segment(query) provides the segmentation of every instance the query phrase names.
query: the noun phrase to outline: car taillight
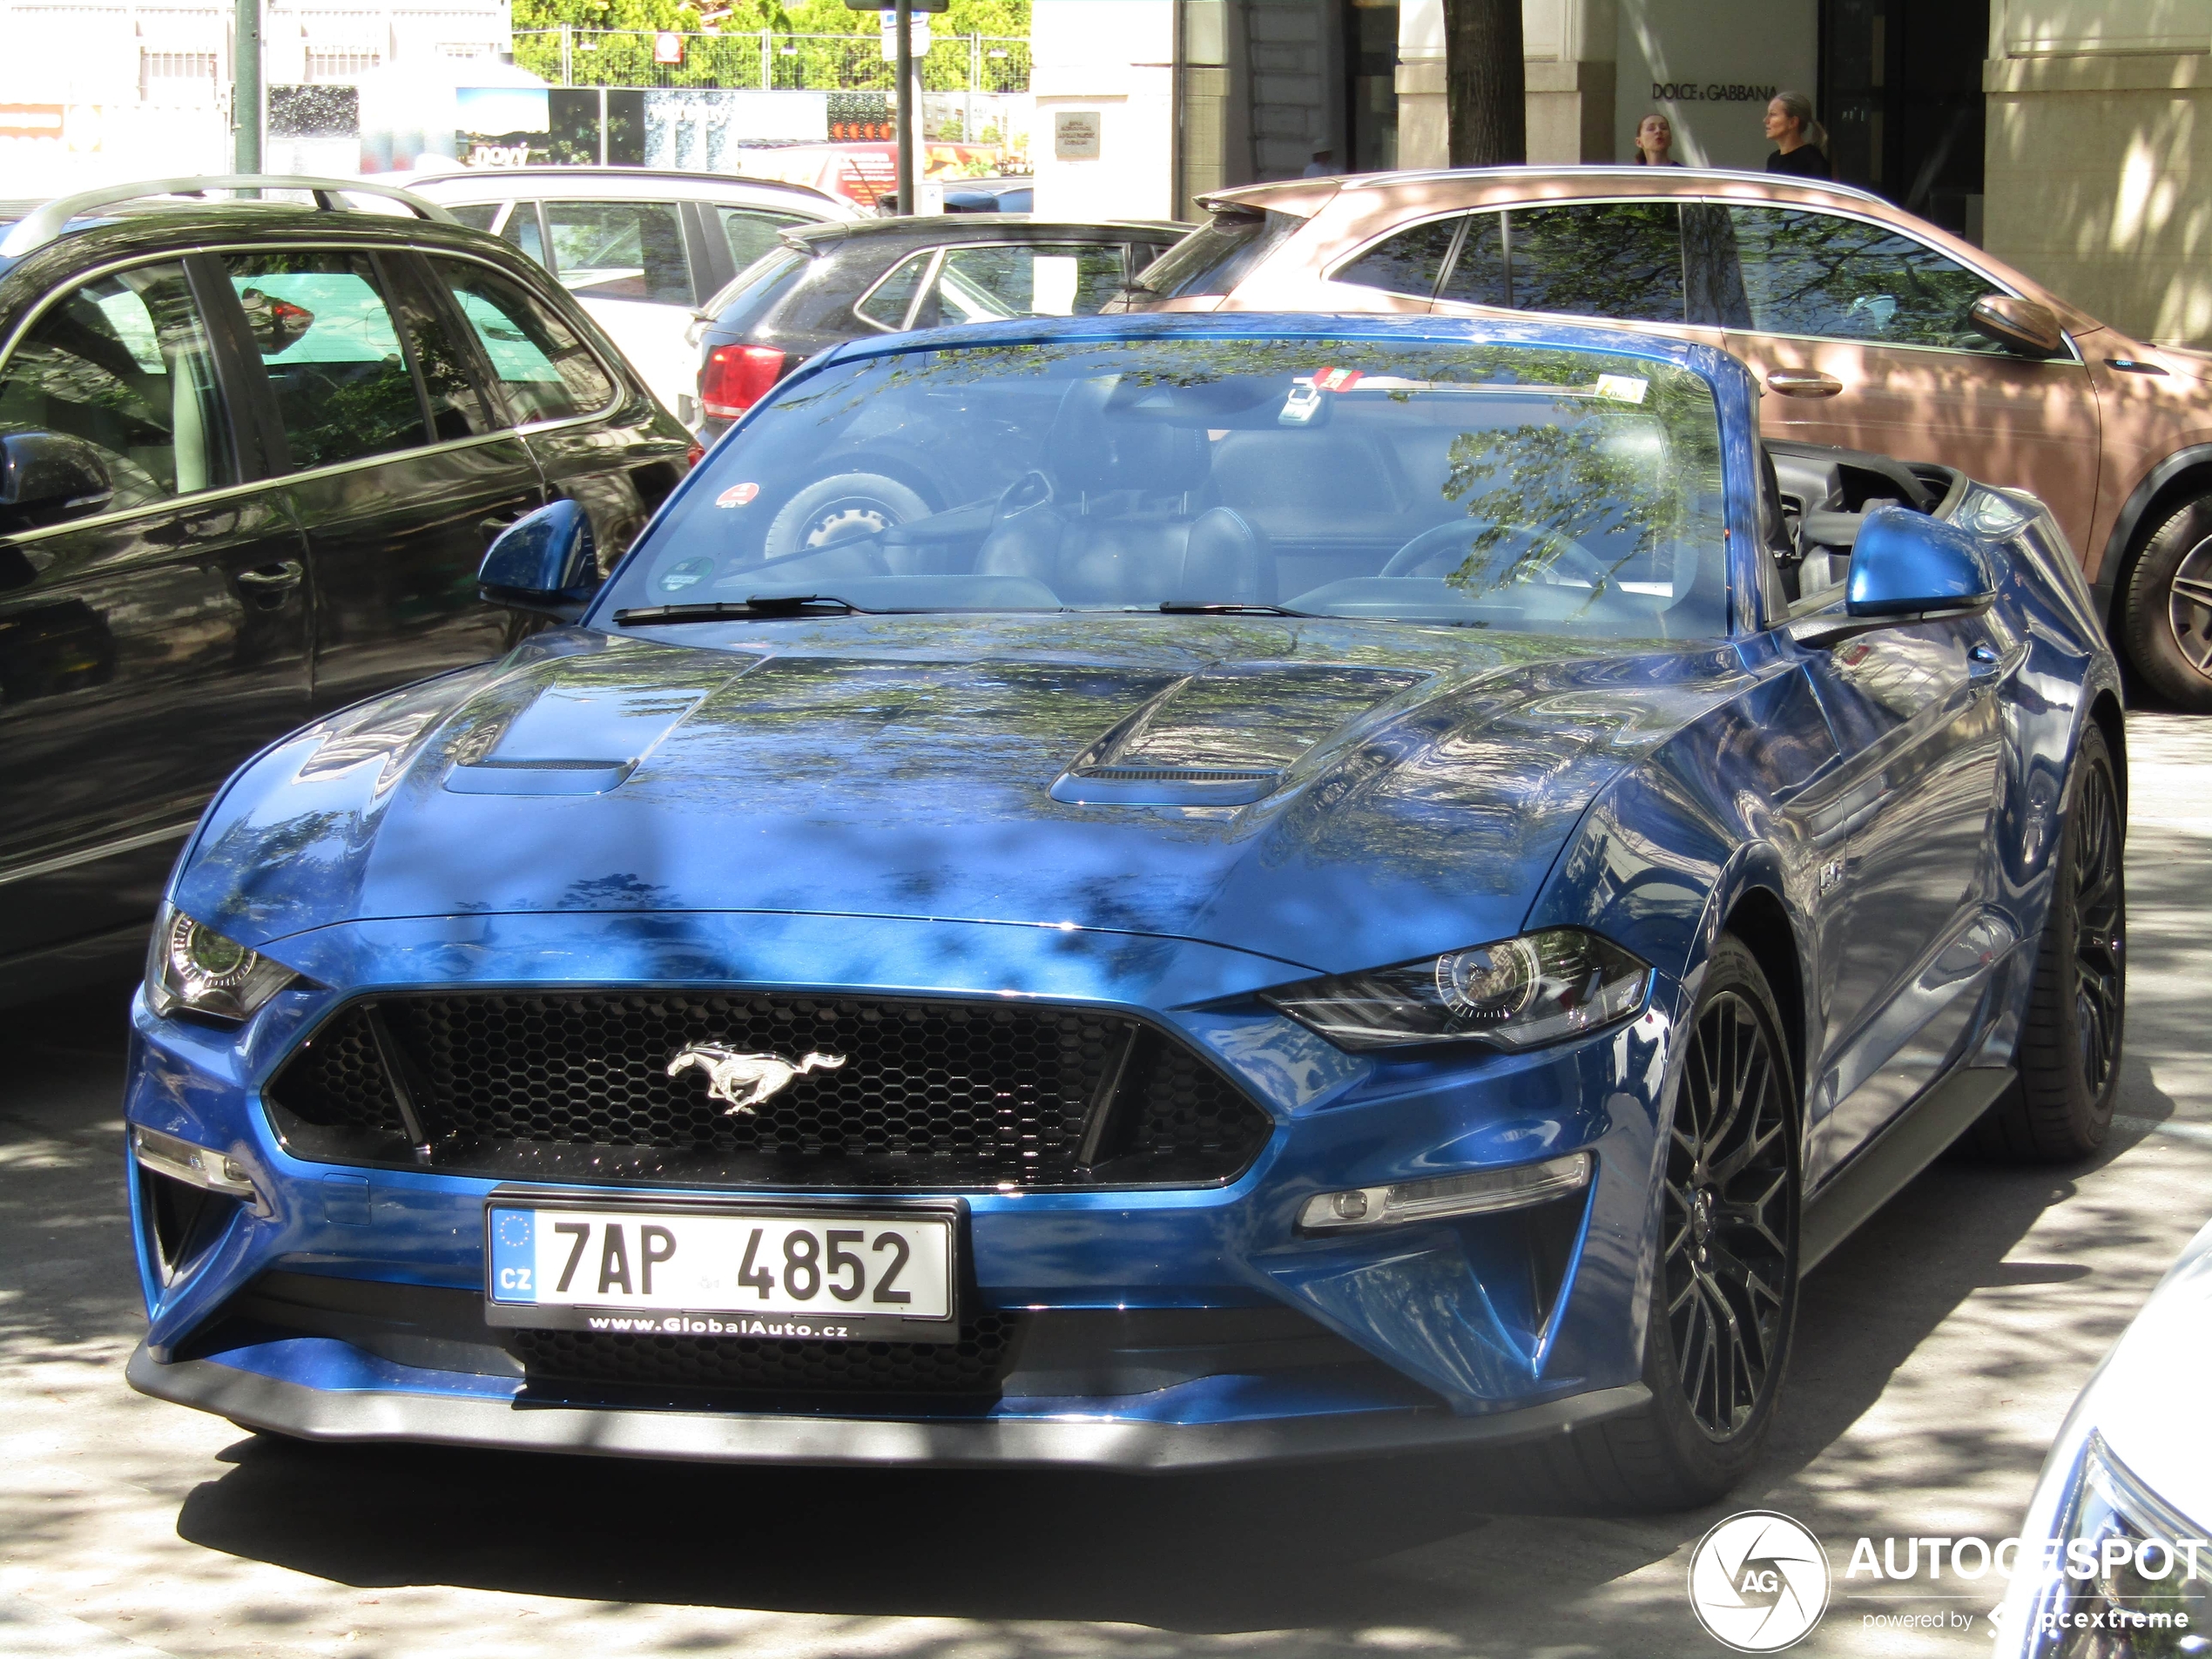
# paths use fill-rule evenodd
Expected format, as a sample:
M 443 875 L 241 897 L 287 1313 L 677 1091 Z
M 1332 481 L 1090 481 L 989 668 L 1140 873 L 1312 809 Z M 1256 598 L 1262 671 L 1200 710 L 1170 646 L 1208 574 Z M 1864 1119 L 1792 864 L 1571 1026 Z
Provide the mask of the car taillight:
M 711 350 L 699 374 L 699 396 L 704 413 L 709 418 L 732 420 L 740 416 L 770 391 L 783 375 L 787 354 L 773 348 L 744 345 L 723 345 Z

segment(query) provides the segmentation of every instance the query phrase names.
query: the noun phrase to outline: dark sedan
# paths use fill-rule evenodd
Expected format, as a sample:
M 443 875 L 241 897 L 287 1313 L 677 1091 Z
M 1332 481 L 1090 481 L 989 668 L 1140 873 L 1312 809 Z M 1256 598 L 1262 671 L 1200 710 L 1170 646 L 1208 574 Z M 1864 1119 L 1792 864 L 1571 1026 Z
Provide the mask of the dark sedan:
M 67 199 L 18 220 L 0 245 L 0 997 L 53 988 L 141 948 L 165 873 L 218 784 L 253 752 L 304 722 L 401 684 L 496 656 L 513 640 L 514 624 L 478 597 L 475 569 L 499 529 L 559 496 L 582 504 L 610 563 L 683 475 L 688 437 L 555 280 L 516 251 L 411 198 L 419 220 L 347 210 L 338 183 L 322 185 L 323 208 L 268 199 L 186 204 L 158 195 L 217 179 L 141 185 Z
M 1093 314 L 1121 294 L 1136 274 L 1191 228 L 1169 221 L 1064 222 L 996 212 L 990 218 L 907 218 L 787 231 L 779 247 L 756 262 L 702 308 L 699 332 L 701 441 L 709 444 L 791 370 L 831 347 L 880 333 L 1024 317 Z M 905 515 L 891 509 L 881 523 L 897 523 Z

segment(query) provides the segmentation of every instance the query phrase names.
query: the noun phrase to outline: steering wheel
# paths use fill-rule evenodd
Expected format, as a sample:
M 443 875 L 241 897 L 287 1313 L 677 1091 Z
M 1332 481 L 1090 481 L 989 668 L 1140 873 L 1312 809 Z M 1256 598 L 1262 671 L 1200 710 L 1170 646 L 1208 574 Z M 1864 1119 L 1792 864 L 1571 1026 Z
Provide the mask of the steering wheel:
M 1032 468 L 1009 484 L 998 496 L 992 511 L 991 528 L 995 529 L 1012 520 L 1036 509 L 1051 505 L 1056 497 L 1051 479 L 1042 471 Z
M 1464 559 L 1474 535 L 1487 529 L 1502 530 L 1497 550 L 1516 556 L 1529 550 L 1542 550 L 1551 553 L 1548 569 L 1582 576 L 1595 590 L 1609 581 L 1611 573 L 1599 559 L 1576 542 L 1555 531 L 1517 526 L 1501 526 L 1491 521 L 1467 519 L 1450 522 L 1425 531 L 1400 548 L 1379 573 L 1384 577 L 1405 577 L 1432 559 L 1455 551 Z M 1531 577 L 1526 573 L 1518 580 L 1525 583 Z

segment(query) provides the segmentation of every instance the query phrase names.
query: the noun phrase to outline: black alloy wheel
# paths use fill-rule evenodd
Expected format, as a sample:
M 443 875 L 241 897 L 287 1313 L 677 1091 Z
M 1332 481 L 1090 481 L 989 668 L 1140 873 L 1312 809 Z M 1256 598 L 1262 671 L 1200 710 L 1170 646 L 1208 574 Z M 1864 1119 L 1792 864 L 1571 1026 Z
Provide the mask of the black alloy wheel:
M 2183 502 L 2158 525 L 2126 574 L 2120 628 L 2127 654 L 2145 681 L 2162 697 L 2191 711 L 2212 712 L 2212 496 Z
M 1710 997 L 1699 1010 L 1672 1123 L 1662 1202 L 1661 1263 L 1665 1312 L 1679 1386 L 1692 1417 L 1707 1436 L 1724 1441 L 1746 1429 L 1778 1377 L 1794 1296 L 1794 1111 L 1779 1055 L 1750 1000 L 1731 988 Z
M 2116 1100 L 2124 1032 L 2126 959 L 2126 909 L 2123 824 L 2115 770 L 2102 732 L 2087 723 L 2079 739 L 2062 832 L 2053 866 L 2048 913 L 2034 961 L 2034 977 L 2017 1055 L 2018 1082 L 1970 1130 L 1961 1144 L 1974 1151 L 2022 1161 L 2073 1161 L 2094 1153 L 2108 1134 Z
M 1734 935 L 1722 935 L 1707 961 L 1696 1003 L 1682 1028 L 1683 1061 L 1663 1122 L 1642 1381 L 1649 1396 L 1641 1406 L 1566 1436 L 1554 1436 L 1496 1454 L 1501 1508 L 1595 1514 L 1682 1510 L 1712 1503 L 1741 1480 L 1757 1459 L 1778 1406 L 1797 1305 L 1801 1103 L 1794 1060 L 1770 988 L 1755 954 Z

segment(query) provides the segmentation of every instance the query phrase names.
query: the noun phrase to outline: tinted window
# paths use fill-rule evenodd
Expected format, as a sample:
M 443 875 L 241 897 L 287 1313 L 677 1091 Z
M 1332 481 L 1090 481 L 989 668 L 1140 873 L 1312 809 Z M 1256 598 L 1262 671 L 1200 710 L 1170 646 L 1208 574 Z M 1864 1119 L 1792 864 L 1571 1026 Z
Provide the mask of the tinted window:
M 1124 287 L 1124 257 L 1119 246 L 1096 246 L 1008 244 L 947 250 L 934 287 L 914 320 L 918 328 L 1029 316 L 1094 315 Z
M 224 255 L 223 260 L 245 311 L 276 400 L 295 467 L 312 468 L 387 453 L 426 442 L 424 417 L 387 296 L 367 255 L 338 251 Z
M 544 252 L 537 207 L 534 202 L 517 202 L 501 231 L 503 239 L 541 266 L 548 264 Z
M 1338 273 L 1334 280 L 1426 300 L 1434 295 L 1460 221 L 1447 219 L 1400 232 Z
M 1467 216 L 1467 231 L 1439 297 L 1474 305 L 1505 307 L 1513 304 L 1507 277 L 1502 213 L 1485 212 Z
M 98 448 L 108 465 L 116 494 L 106 506 L 125 508 L 234 482 L 227 424 L 215 382 L 207 338 L 179 264 L 137 266 L 80 287 L 46 310 L 17 346 L 0 379 L 0 433 L 41 431 L 71 435 Z
M 435 260 L 431 262 L 476 334 L 514 421 L 520 423 L 563 418 L 604 409 L 612 399 L 615 388 L 602 366 L 563 320 L 505 277 L 474 262 Z
M 691 305 L 694 299 L 678 208 L 673 203 L 548 201 L 543 206 L 554 254 L 553 267 L 564 286 L 586 297 Z
M 1750 327 L 1760 332 L 1874 342 L 1928 346 L 2001 354 L 2001 347 L 1968 327 L 1966 314 L 1974 300 L 1992 290 L 1986 280 L 1918 241 L 1870 224 L 1812 211 L 1777 208 L 1730 209 Z
M 458 222 L 473 229 L 489 233 L 502 204 L 487 203 L 450 206 L 448 210 Z
M 496 427 L 466 353 L 455 338 L 445 318 L 428 305 L 411 282 L 404 282 L 395 295 L 408 345 L 428 401 L 434 435 L 442 442 L 487 434 Z
M 780 248 L 745 270 L 711 300 L 706 308 L 720 328 L 745 333 L 762 320 L 811 264 L 810 257 L 798 251 Z
M 906 317 L 934 253 L 926 250 L 906 259 L 869 292 L 855 307 L 858 315 L 882 328 L 895 331 L 904 328 Z
M 758 210 L 718 206 L 711 209 L 718 217 L 732 257 L 732 268 L 741 272 L 779 246 L 779 234 L 783 229 L 812 222 L 798 216 L 768 212 Z
M 1673 203 L 1582 204 L 1512 211 L 1507 216 L 1512 304 L 1521 309 L 1617 320 L 1682 323 L 1685 314 L 1679 215 Z
M 1300 219 L 1273 212 L 1263 213 L 1219 212 L 1210 224 L 1187 236 L 1141 273 L 1136 286 L 1153 294 L 1169 298 L 1198 295 L 1225 295 L 1270 253 L 1305 222 Z

